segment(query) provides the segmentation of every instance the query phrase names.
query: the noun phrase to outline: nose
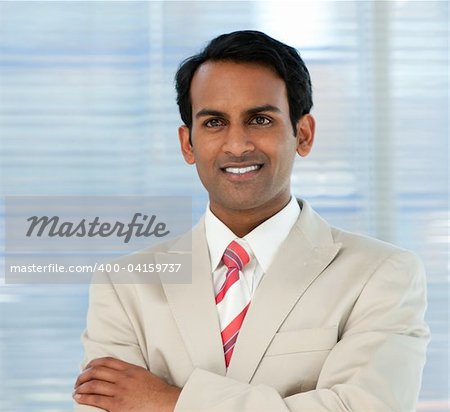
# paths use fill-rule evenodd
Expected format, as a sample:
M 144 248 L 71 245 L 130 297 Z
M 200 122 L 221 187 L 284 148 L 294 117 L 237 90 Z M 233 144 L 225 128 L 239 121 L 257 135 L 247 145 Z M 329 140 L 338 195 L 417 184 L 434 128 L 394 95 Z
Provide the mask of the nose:
M 228 128 L 228 132 L 225 137 L 225 140 L 222 148 L 225 153 L 238 157 L 254 151 L 255 147 L 252 140 L 250 135 L 243 125 L 233 125 Z

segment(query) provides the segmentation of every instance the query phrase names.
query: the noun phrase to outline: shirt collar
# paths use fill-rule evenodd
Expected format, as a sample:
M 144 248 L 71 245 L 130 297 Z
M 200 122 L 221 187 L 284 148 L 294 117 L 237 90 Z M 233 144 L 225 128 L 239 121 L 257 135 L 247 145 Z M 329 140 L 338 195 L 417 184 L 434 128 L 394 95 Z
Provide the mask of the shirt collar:
M 276 253 L 297 220 L 300 212 L 300 208 L 294 196 L 291 196 L 291 200 L 285 207 L 272 217 L 262 223 L 254 229 L 243 238 L 250 247 L 259 264 L 266 273 Z M 222 222 L 212 213 L 208 204 L 205 215 L 205 231 L 210 255 L 211 265 L 211 271 L 215 271 L 220 262 L 226 248 L 231 241 L 238 239 L 236 235 Z

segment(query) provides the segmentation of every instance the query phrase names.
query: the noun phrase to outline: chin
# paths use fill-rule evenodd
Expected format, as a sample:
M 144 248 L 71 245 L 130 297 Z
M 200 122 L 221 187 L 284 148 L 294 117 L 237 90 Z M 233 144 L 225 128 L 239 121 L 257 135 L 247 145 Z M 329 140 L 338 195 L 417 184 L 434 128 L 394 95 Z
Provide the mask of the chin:
M 234 210 L 241 211 L 254 209 L 264 204 L 259 197 L 253 197 L 255 198 L 241 199 L 243 198 L 236 199 L 228 198 L 224 200 L 223 205 L 224 206 L 229 209 Z

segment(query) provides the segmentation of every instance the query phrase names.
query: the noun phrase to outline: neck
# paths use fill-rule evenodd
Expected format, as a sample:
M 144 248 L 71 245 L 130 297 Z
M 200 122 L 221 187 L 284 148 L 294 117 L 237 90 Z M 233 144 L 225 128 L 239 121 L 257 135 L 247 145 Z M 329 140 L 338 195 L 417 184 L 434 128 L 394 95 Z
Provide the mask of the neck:
M 210 206 L 211 212 L 229 228 L 237 237 L 241 238 L 245 236 L 262 223 L 270 218 L 284 208 L 289 203 L 290 198 L 283 204 L 268 208 L 258 209 L 236 210 L 224 209 L 217 207 L 211 203 Z

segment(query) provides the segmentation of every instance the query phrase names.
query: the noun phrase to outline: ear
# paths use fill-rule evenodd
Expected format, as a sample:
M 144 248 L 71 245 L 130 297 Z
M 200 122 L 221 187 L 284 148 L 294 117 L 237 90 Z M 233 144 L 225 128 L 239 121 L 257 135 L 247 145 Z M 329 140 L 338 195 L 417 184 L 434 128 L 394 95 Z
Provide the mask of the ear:
M 304 157 L 308 155 L 312 148 L 314 140 L 315 128 L 315 120 L 312 115 L 308 114 L 304 114 L 297 123 L 297 136 L 296 134 L 297 142 L 297 152 L 300 156 Z
M 189 128 L 185 125 L 183 125 L 179 127 L 178 132 L 181 149 L 182 154 L 186 162 L 191 165 L 195 163 L 195 159 L 193 151 L 193 148 L 190 141 L 190 133 Z

